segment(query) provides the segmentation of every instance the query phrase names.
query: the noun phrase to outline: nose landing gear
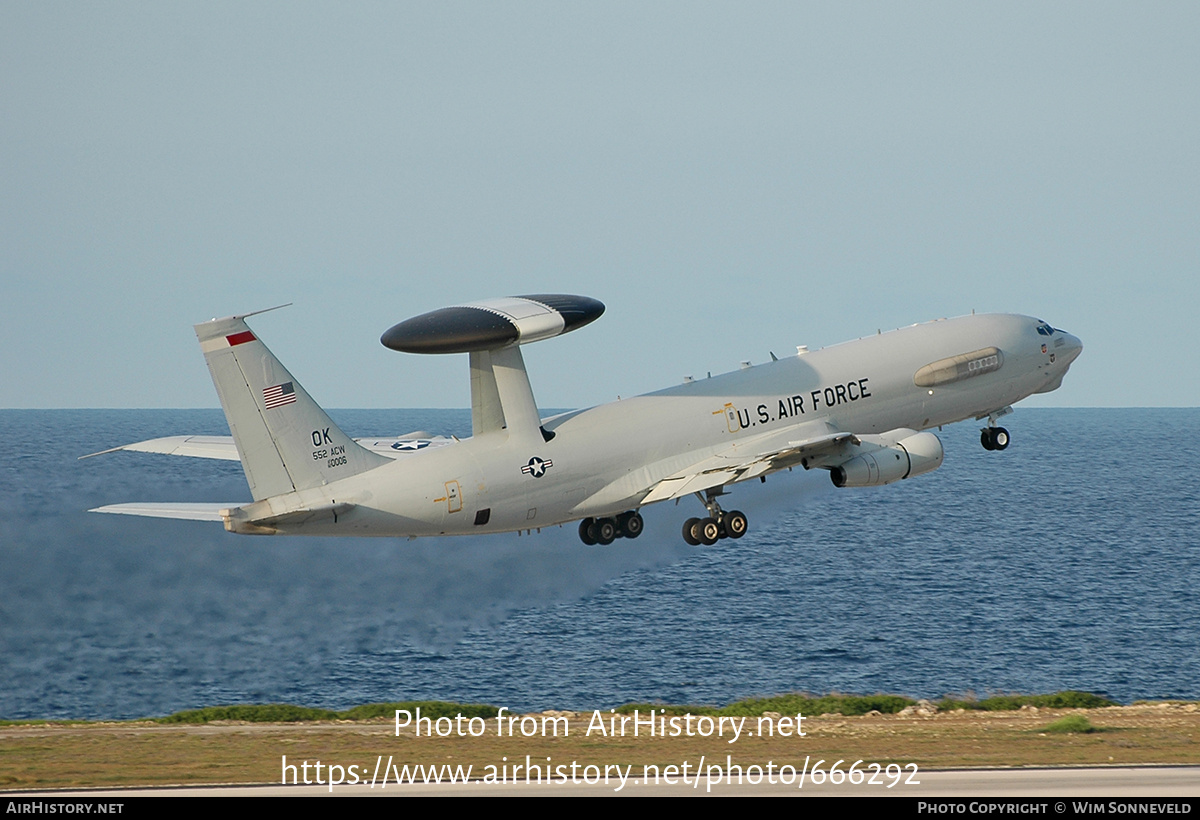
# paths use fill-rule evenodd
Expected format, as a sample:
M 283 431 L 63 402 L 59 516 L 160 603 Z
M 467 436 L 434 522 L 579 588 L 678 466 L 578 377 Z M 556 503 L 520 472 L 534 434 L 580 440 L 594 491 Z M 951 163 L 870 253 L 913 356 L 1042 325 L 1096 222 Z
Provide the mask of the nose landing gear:
M 1008 448 L 1010 441 L 1009 432 L 1003 427 L 998 426 L 997 422 L 999 418 L 1012 413 L 1012 406 L 1008 406 L 987 414 L 988 426 L 981 429 L 980 441 L 983 448 L 989 451 L 1002 451 Z
M 1009 446 L 1010 438 L 1008 431 L 1002 427 L 989 427 L 981 429 L 981 444 L 986 450 L 993 451 L 1003 451 Z

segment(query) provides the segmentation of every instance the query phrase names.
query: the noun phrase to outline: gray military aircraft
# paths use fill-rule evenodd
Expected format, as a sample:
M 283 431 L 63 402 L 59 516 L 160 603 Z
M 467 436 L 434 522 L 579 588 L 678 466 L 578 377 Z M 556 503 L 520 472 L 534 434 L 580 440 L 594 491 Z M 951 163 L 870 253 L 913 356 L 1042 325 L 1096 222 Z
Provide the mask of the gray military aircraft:
M 580 295 L 543 294 L 495 299 L 433 311 L 398 324 L 382 334 L 383 345 L 407 353 L 469 354 L 473 435 L 466 439 L 417 433 L 390 439 L 352 439 L 336 426 L 244 321 L 250 314 L 207 321 L 194 326 L 233 437 L 178 436 L 151 440 L 103 451 L 128 450 L 241 461 L 254 501 L 247 504 L 116 504 L 92 512 L 218 521 L 233 533 L 417 537 L 522 531 L 579 521 L 579 537 L 589 545 L 642 534 L 641 506 L 695 495 L 705 512 L 683 523 L 683 539 L 695 546 L 743 536 L 749 527 L 745 514 L 719 505 L 729 486 L 793 467 L 828 470 L 838 488 L 883 485 L 932 471 L 943 463 L 943 445 L 930 428 L 967 419 L 988 420 L 980 441 L 987 450 L 1002 451 L 1009 446 L 1009 432 L 995 423 L 1024 397 L 1057 389 L 1082 347 L 1081 340 L 1040 320 L 1020 315 L 974 315 L 924 323 L 793 356 L 680 385 L 596 407 L 541 419 L 522 358 L 521 345 L 570 332 L 599 318 L 605 305 Z

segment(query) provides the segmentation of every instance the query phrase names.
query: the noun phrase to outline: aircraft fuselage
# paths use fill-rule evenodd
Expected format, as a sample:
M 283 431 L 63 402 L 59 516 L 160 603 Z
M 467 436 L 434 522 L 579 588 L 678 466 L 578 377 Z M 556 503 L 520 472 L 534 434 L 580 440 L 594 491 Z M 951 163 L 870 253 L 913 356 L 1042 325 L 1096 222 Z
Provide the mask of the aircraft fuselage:
M 783 469 L 785 456 L 757 470 L 745 468 L 761 453 L 788 451 L 789 447 L 843 430 L 864 437 L 905 428 L 917 432 L 961 420 L 999 414 L 1024 397 L 1056 388 L 1082 346 L 1078 339 L 1026 316 L 990 314 L 935 321 L 875 335 L 619 401 L 542 420 L 542 429 L 495 429 L 443 446 L 415 449 L 379 466 L 321 486 L 264 499 L 240 508 L 225 524 L 232 531 L 343 535 L 426 536 L 530 530 L 587 518 L 611 517 L 670 496 L 646 492 L 669 481 L 697 490 L 705 489 L 703 476 L 688 477 L 688 467 L 716 459 L 706 475 L 732 483 Z M 308 509 L 345 510 L 340 514 L 303 520 L 290 513 Z M 247 522 L 272 518 L 279 521 L 268 530 Z M 332 459 L 327 448 L 313 447 L 313 456 Z M 721 458 L 742 471 L 721 472 Z

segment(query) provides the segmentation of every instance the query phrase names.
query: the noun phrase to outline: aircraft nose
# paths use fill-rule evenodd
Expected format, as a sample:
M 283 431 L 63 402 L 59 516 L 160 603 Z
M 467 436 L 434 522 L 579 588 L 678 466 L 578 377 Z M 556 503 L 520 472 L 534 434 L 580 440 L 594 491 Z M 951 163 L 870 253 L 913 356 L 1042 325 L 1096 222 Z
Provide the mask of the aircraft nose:
M 1064 333 L 1067 343 L 1060 352 L 1067 360 L 1068 364 L 1072 362 L 1079 356 L 1082 351 L 1083 347 L 1081 340 L 1077 337 L 1068 333 Z

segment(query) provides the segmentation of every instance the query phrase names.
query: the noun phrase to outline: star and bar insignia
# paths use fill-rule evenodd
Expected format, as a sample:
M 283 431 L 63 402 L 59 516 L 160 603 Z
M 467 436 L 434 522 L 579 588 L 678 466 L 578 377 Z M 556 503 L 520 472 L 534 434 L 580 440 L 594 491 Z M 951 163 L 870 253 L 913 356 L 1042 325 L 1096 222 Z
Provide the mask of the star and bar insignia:
M 522 473 L 533 477 L 538 478 L 544 475 L 547 469 L 553 466 L 552 459 L 544 459 L 534 456 L 529 461 L 527 465 L 521 468 Z

